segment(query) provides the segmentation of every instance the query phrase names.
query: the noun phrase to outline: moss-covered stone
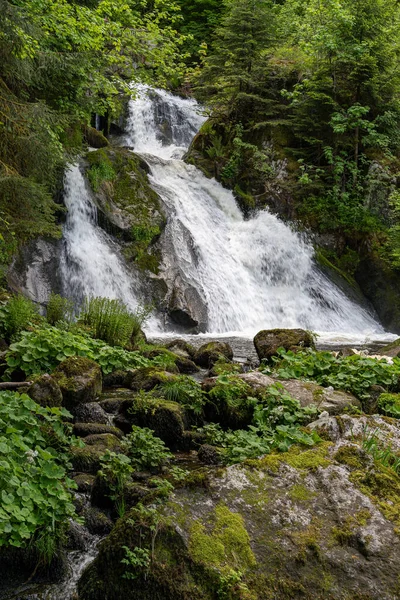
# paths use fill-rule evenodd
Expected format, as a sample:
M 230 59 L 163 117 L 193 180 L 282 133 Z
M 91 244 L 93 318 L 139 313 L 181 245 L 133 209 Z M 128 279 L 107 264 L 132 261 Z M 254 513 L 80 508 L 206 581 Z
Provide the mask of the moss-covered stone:
M 90 126 L 86 126 L 84 129 L 84 133 L 85 139 L 88 145 L 94 148 L 98 149 L 102 148 L 107 147 L 109 143 L 107 139 L 103 134 L 103 133 Z
M 100 367 L 93 361 L 87 358 L 74 356 L 67 359 L 60 363 L 53 373 L 53 377 L 59 385 L 62 393 L 64 405 L 73 412 L 74 408 L 81 403 L 90 402 L 94 401 L 102 391 L 102 376 Z
M 305 348 L 311 348 L 315 349 L 314 339 L 311 332 L 300 329 L 274 329 L 261 331 L 254 337 L 254 343 L 258 356 L 260 360 L 270 360 L 272 356 L 276 355 L 278 349 L 282 347 L 286 350 L 290 350 L 294 351 Z
M 147 175 L 148 168 L 142 159 L 126 148 L 114 147 L 109 147 L 88 154 L 87 159 L 89 163 L 88 178 L 95 193 L 96 201 L 100 210 L 100 224 L 112 229 L 115 234 L 125 241 L 124 252 L 126 258 L 135 262 L 139 268 L 157 273 L 159 268 L 160 256 L 152 247 L 160 235 L 165 225 L 166 220 L 162 213 L 159 197 L 150 186 Z
M 131 374 L 130 381 L 130 388 L 135 391 L 150 391 L 158 385 L 166 382 L 167 381 L 174 381 L 177 377 L 161 368 L 153 367 L 145 367 L 138 369 Z
M 60 387 L 55 379 L 48 374 L 44 374 L 37 378 L 29 388 L 27 392 L 30 397 L 37 403 L 44 407 L 56 407 L 62 406 L 63 396 Z
M 122 431 L 116 427 L 108 425 L 96 423 L 75 423 L 73 427 L 73 434 L 79 437 L 84 437 L 89 436 L 95 434 L 113 434 L 118 438 L 122 438 Z
M 210 342 L 201 346 L 197 351 L 194 357 L 194 362 L 201 367 L 208 368 L 212 367 L 214 363 L 221 359 L 233 360 L 233 353 L 232 349 L 228 343 L 222 342 Z

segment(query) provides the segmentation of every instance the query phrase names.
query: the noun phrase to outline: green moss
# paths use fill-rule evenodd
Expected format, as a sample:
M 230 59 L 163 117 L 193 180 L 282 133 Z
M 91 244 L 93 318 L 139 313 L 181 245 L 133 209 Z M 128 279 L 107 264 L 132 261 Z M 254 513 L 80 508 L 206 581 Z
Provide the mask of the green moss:
M 364 469 L 368 463 L 368 459 L 365 453 L 357 446 L 346 446 L 348 445 L 340 447 L 333 457 L 338 463 L 344 464 L 352 469 Z
M 246 465 L 252 468 L 277 473 L 282 463 L 285 463 L 301 471 L 313 471 L 320 467 L 327 467 L 332 462 L 329 458 L 329 449 L 333 443 L 328 441 L 319 443 L 312 448 L 306 450 L 302 447 L 297 445 L 292 446 L 288 452 L 281 453 L 273 452 L 260 459 L 250 459 L 245 461 Z
M 399 527 L 400 527 L 400 478 L 394 471 L 376 462 L 375 463 L 374 469 L 368 471 L 362 470 L 358 470 L 351 473 L 349 478 L 358 488 L 362 492 L 368 496 L 382 512 L 386 518 Z
M 245 527 L 243 519 L 240 514 L 231 512 L 226 505 L 221 504 L 216 507 L 212 523 L 209 530 L 197 520 L 190 529 L 189 552 L 192 559 L 197 563 L 223 571 L 227 568 L 238 569 L 243 572 L 247 571 L 256 566 L 256 560 L 250 546 L 250 539 Z
M 339 527 L 333 527 L 331 532 L 334 540 L 343 546 L 351 544 L 359 527 L 366 525 L 368 521 L 371 517 L 371 512 L 367 509 L 363 509 L 358 512 L 354 515 L 349 515 Z
M 295 532 L 289 534 L 292 541 L 296 546 L 297 550 L 296 560 L 297 560 L 303 564 L 305 564 L 309 558 L 316 558 L 319 562 L 321 559 L 321 550 L 320 546 L 321 532 L 321 524 L 315 519 L 312 524 L 304 530 Z
M 315 253 L 315 257 L 318 263 L 322 266 L 334 271 L 342 278 L 353 287 L 357 286 L 356 282 L 353 276 L 359 261 L 359 258 L 356 252 L 354 258 L 350 253 L 345 254 L 341 262 L 338 256 L 326 252 L 323 248 L 318 248 Z M 346 260 L 346 257 L 350 257 L 351 255 L 354 261 Z
M 306 486 L 299 484 L 295 484 L 289 491 L 288 496 L 293 500 L 301 502 L 307 502 L 315 498 L 317 494 L 308 489 Z

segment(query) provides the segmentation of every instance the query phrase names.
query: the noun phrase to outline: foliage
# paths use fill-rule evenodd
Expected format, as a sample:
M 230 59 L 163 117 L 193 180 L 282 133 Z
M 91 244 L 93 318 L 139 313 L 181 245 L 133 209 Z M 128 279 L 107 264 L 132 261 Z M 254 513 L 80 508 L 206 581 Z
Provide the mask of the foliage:
M 104 374 L 120 369 L 150 366 L 151 362 L 136 352 L 129 352 L 121 348 L 109 346 L 100 340 L 95 340 L 84 334 L 76 334 L 49 326 L 49 327 L 34 331 L 22 333 L 21 339 L 11 345 L 5 359 L 8 366 L 6 376 L 11 374 L 15 369 L 21 369 L 27 376 L 38 373 L 50 372 L 62 361 L 71 356 L 80 356 L 90 358 L 99 364 Z
M 48 302 L 47 306 L 46 315 L 47 320 L 50 325 L 54 325 L 59 322 L 63 321 L 69 323 L 72 319 L 73 312 L 74 306 L 73 301 L 69 299 L 54 293 L 51 293 Z
M 304 425 L 309 423 L 316 419 L 319 411 L 315 405 L 311 405 L 306 407 L 302 407 L 299 401 L 288 394 L 282 385 L 278 383 L 267 388 L 261 399 L 255 407 L 254 420 L 257 424 L 269 427 L 277 428 L 278 425 L 291 426 L 297 424 Z
M 150 552 L 147 548 L 134 547 L 132 551 L 128 546 L 123 546 L 125 553 L 125 557 L 121 561 L 127 568 L 123 574 L 122 577 L 126 579 L 133 580 L 137 578 L 142 572 L 148 570 L 151 560 Z
M 385 415 L 395 418 L 400 419 L 400 395 L 394 394 L 384 393 L 379 396 L 378 401 L 378 410 Z
M 133 426 L 131 433 L 124 437 L 122 446 L 131 460 L 132 466 L 137 470 L 156 469 L 160 469 L 165 462 L 172 458 L 172 454 L 168 450 L 162 440 L 154 435 L 150 429 Z
M 14 338 L 17 334 L 26 329 L 36 321 L 37 322 L 39 317 L 38 310 L 34 303 L 20 294 L 21 295 L 14 296 L 6 303 L 2 303 L 0 306 L 0 333 L 8 340 Z
M 148 316 L 149 309 L 145 308 L 138 308 L 135 312 L 131 312 L 125 304 L 120 299 L 112 299 L 100 297 L 93 297 L 86 300 L 80 316 L 80 321 L 92 329 L 95 337 L 104 341 L 111 346 L 117 345 L 124 346 L 128 345 L 132 337 L 136 337 L 141 327 Z
M 389 391 L 395 388 L 398 383 L 400 375 L 400 362 L 397 358 L 393 360 L 393 364 L 389 364 L 385 359 L 379 360 L 358 355 L 343 357 L 336 357 L 329 352 L 317 352 L 309 349 L 296 353 L 280 349 L 277 357 L 273 358 L 274 362 L 273 371 L 279 378 L 288 379 L 306 379 L 314 381 L 325 387 L 331 386 L 337 389 L 349 391 L 362 400 L 369 398 L 371 385 L 381 385 Z M 271 373 L 270 367 L 265 367 L 262 372 Z
M 231 407 L 237 407 L 242 405 L 244 401 L 250 404 L 254 404 L 253 392 L 250 386 L 240 378 L 234 375 L 222 374 L 217 377 L 215 384 L 208 394 L 209 398 L 213 401 L 223 400 Z
M 362 441 L 362 448 L 373 457 L 375 461 L 392 470 L 398 475 L 400 475 L 400 456 L 393 450 L 391 446 L 387 446 L 383 444 L 379 436 L 379 430 L 373 431 L 370 430 L 366 427 L 363 432 Z
M 46 549 L 47 555 L 42 558 L 49 561 L 56 549 L 60 536 L 68 521 L 75 513 L 70 493 L 75 484 L 66 476 L 69 465 L 69 448 L 72 442 L 69 428 L 61 419 L 70 416 L 65 409 L 41 407 L 27 396 L 9 392 L 0 392 L 0 398 L 0 546 L 9 546 L 24 547 L 32 543 L 37 544 L 40 549 Z
M 171 380 L 167 380 L 160 385 L 157 389 L 161 395 L 165 397 L 168 400 L 176 402 L 188 409 L 193 411 L 194 414 L 201 415 L 202 413 L 204 402 L 204 395 L 199 382 L 188 376 L 179 376 Z
M 126 484 L 129 480 L 133 470 L 130 459 L 126 455 L 113 452 L 107 450 L 101 458 L 99 476 L 106 480 L 107 484 L 111 491 L 110 498 L 115 504 L 120 518 L 125 512 L 125 508 L 124 489 Z

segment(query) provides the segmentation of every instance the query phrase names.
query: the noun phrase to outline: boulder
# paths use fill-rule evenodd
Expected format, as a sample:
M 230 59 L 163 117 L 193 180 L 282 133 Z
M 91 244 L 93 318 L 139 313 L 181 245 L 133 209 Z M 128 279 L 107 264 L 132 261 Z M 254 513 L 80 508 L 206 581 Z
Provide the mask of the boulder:
M 102 536 L 102 537 L 109 534 L 113 528 L 113 523 L 111 519 L 104 512 L 93 506 L 91 506 L 85 510 L 84 513 L 85 524 L 89 532 L 94 535 Z
M 79 437 L 86 438 L 87 436 L 91 436 L 95 434 L 113 434 L 118 438 L 122 438 L 123 434 L 121 430 L 116 427 L 99 423 L 75 423 L 73 426 L 73 434 Z
M 103 384 L 105 388 L 123 388 L 125 387 L 129 389 L 132 375 L 134 371 L 133 369 L 128 369 L 127 371 L 121 370 L 114 371 L 104 376 L 103 380 Z
M 87 358 L 74 356 L 67 359 L 60 363 L 53 373 L 54 378 L 60 387 L 63 397 L 63 402 L 67 409 L 73 412 L 78 405 L 95 401 L 101 392 L 102 388 L 102 377 L 101 370 L 98 364 Z
M 79 600 L 212 600 L 223 597 L 253 600 L 394 600 L 399 597 L 400 541 L 396 531 L 399 515 L 400 480 L 397 475 L 372 460 L 364 460 L 362 445 L 340 439 L 336 444 L 323 442 L 311 448 L 294 447 L 288 452 L 268 455 L 261 459 L 207 473 L 207 486 L 192 488 L 182 487 L 146 522 L 141 511 L 133 509 L 119 520 L 108 538 L 100 544 L 98 556 L 82 575 L 78 585 Z M 124 563 L 126 547 L 147 549 L 151 560 L 137 565 Z
M 130 380 L 130 388 L 135 391 L 143 390 L 147 392 L 153 389 L 158 385 L 168 381 L 173 381 L 176 377 L 175 375 L 163 370 L 152 367 L 143 367 L 132 372 Z
M 203 444 L 198 451 L 198 457 L 201 462 L 207 465 L 219 465 L 222 463 L 220 451 L 214 446 L 207 444 Z
M 196 348 L 184 340 L 179 338 L 170 341 L 164 344 L 165 347 L 175 354 L 193 360 L 196 352 Z
M 311 348 L 315 349 L 314 339 L 311 332 L 300 329 L 275 329 L 261 331 L 254 337 L 254 343 L 259 360 L 269 360 L 277 354 L 277 350 L 281 347 L 285 349 L 294 351 L 305 348 Z
M 277 380 L 292 397 L 298 400 L 303 408 L 312 404 L 317 406 L 320 411 L 326 411 L 332 415 L 338 415 L 348 408 L 354 407 L 361 410 L 362 406 L 360 401 L 350 393 L 331 388 L 325 388 L 314 383 L 297 380 Z
M 96 474 L 100 467 L 100 460 L 106 451 L 107 450 L 118 452 L 121 450 L 120 441 L 117 437 L 112 434 L 107 433 L 105 434 L 94 434 L 85 438 L 85 447 L 72 447 L 71 450 L 72 460 L 71 460 L 73 470 L 80 473 Z
M 75 410 L 75 417 L 78 422 L 83 423 L 94 423 L 101 424 L 105 425 L 109 423 L 110 419 L 106 412 L 100 405 L 97 401 L 84 404 L 78 405 Z
M 97 149 L 106 147 L 110 144 L 107 139 L 102 132 L 94 128 L 89 126 L 85 126 L 84 131 L 85 138 L 88 145 L 92 147 Z
M 194 362 L 198 365 L 204 368 L 209 368 L 213 366 L 219 359 L 224 358 L 229 360 L 233 360 L 233 352 L 231 347 L 228 343 L 215 341 L 216 342 L 209 342 L 203 345 L 199 348 L 195 354 L 194 358 Z
M 398 339 L 379 349 L 376 353 L 377 354 L 383 356 L 394 358 L 394 357 L 398 357 L 400 354 L 400 339 Z
M 28 395 L 38 404 L 44 407 L 58 407 L 62 406 L 63 400 L 63 396 L 60 387 L 55 379 L 48 374 L 44 374 L 37 378 L 27 391 Z

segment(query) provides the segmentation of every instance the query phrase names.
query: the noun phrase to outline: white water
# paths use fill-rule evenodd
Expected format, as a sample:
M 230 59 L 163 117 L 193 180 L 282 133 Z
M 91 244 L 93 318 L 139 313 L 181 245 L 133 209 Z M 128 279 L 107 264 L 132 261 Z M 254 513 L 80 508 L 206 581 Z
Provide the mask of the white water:
M 97 211 L 92 201 L 83 176 L 78 166 L 74 164 L 66 171 L 64 185 L 65 194 L 64 199 L 68 211 L 67 218 L 63 231 L 64 246 L 61 262 L 61 273 L 67 295 L 72 296 L 79 303 L 84 296 L 100 296 L 121 299 L 133 310 L 138 306 L 134 291 L 137 284 L 133 279 L 132 273 L 128 272 L 120 255 L 117 246 L 109 235 L 97 226 Z
M 320 332 L 325 342 L 335 338 L 344 341 L 357 341 L 387 337 L 380 324 L 365 310 L 353 302 L 315 267 L 313 247 L 267 210 L 260 211 L 250 220 L 244 219 L 231 192 L 214 180 L 207 179 L 197 168 L 186 164 L 180 159 L 203 120 L 195 101 L 178 98 L 161 90 L 150 90 L 141 86 L 137 98 L 130 102 L 127 140 L 145 159 L 151 167 L 151 183 L 164 200 L 169 212 L 167 232 L 172 240 L 178 262 L 189 283 L 195 287 L 206 301 L 208 310 L 208 329 L 211 333 L 226 334 L 253 335 L 261 329 L 279 327 L 301 327 Z M 170 135 L 169 143 L 162 138 L 167 122 Z

